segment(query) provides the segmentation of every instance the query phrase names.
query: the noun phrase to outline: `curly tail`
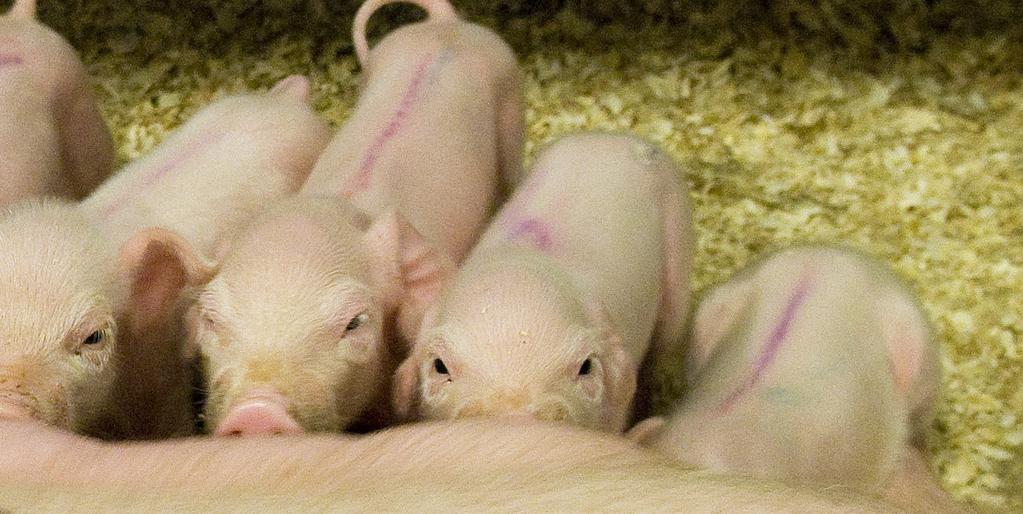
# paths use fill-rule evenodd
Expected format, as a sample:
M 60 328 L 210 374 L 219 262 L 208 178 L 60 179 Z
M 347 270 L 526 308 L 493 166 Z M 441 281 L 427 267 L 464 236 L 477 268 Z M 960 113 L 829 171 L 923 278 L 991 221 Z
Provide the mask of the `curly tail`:
M 355 16 L 353 23 L 353 39 L 357 58 L 361 67 L 365 67 L 369 49 L 365 33 L 368 20 L 379 8 L 392 3 L 408 3 L 416 5 L 427 12 L 429 20 L 442 21 L 448 21 L 457 19 L 457 14 L 447 0 L 366 0 L 360 7 Z
M 11 8 L 8 14 L 14 16 L 15 18 L 28 19 L 34 19 L 36 15 L 36 0 L 16 0 L 14 4 Z

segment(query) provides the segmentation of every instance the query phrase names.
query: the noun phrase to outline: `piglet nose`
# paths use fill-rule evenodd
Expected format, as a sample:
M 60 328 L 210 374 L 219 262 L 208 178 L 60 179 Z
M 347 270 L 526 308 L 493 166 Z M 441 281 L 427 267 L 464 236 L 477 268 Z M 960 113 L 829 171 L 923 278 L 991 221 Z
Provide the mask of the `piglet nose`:
M 255 395 L 249 395 L 233 406 L 215 430 L 215 436 L 257 436 L 292 435 L 304 433 L 301 427 L 287 412 L 285 400 L 281 395 L 274 393 L 264 393 Z

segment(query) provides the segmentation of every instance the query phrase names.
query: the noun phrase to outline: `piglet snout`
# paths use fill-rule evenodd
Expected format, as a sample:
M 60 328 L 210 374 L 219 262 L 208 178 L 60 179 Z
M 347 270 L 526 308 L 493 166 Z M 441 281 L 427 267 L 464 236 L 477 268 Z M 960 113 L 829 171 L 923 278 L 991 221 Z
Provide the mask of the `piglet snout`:
M 302 427 L 287 413 L 287 400 L 281 395 L 275 391 L 262 390 L 248 394 L 233 406 L 215 430 L 215 436 L 256 436 L 293 435 L 303 433 Z

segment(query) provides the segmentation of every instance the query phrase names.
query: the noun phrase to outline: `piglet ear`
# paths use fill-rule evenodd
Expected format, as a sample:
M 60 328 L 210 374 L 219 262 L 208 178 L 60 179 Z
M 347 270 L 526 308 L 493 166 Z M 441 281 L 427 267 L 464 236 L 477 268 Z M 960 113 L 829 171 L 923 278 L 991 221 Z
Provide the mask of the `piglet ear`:
M 292 98 L 308 104 L 311 91 L 311 85 L 309 79 L 302 75 L 291 75 L 281 80 L 271 88 L 268 94 L 276 96 L 283 96 Z
M 412 341 L 418 333 L 426 310 L 435 301 L 444 285 L 453 273 L 455 266 L 451 259 L 442 251 L 429 242 L 398 212 L 390 211 L 379 218 L 371 225 L 364 237 L 365 246 L 370 253 L 373 279 L 383 293 L 385 305 L 397 310 L 397 327 L 404 341 Z
M 602 303 L 594 299 L 583 302 L 590 321 L 598 331 L 606 349 L 604 364 L 604 425 L 617 433 L 622 432 L 631 413 L 631 404 L 636 393 L 638 372 L 638 365 L 625 346 L 619 331 Z
M 181 347 L 181 355 L 185 362 L 192 362 L 199 356 L 200 348 L 198 339 L 203 321 L 202 306 L 195 300 L 189 307 L 184 315 L 185 332 Z
M 938 361 L 937 350 L 931 339 L 929 325 L 921 309 L 906 292 L 892 288 L 877 298 L 877 311 L 882 337 L 888 353 L 892 373 L 897 392 L 904 398 L 917 419 L 929 417 L 932 408 L 940 387 L 940 365 Z
M 195 253 L 186 240 L 171 231 L 159 228 L 151 228 L 139 232 L 121 247 L 120 258 L 122 266 L 129 278 L 131 323 L 134 327 L 142 330 L 155 326 L 167 318 L 172 313 L 184 287 L 202 283 L 211 279 L 215 268 L 201 256 Z
M 197 358 L 199 353 L 199 345 L 196 339 L 196 325 L 201 322 L 199 319 L 198 306 L 194 304 L 186 311 L 184 319 L 186 330 L 181 347 L 181 354 L 184 361 L 190 362 Z
M 606 409 L 605 418 L 608 426 L 616 433 L 621 433 L 624 429 L 632 411 L 632 403 L 636 393 L 638 374 L 638 366 L 625 347 L 620 337 L 616 336 L 610 340 L 610 356 L 605 367 L 604 382 L 605 405 Z
M 693 331 L 687 351 L 685 376 L 688 382 L 693 380 L 716 349 L 718 345 L 739 321 L 743 313 L 752 302 L 754 295 L 754 283 L 752 279 L 733 280 L 713 288 L 704 298 L 695 312 L 693 323 Z
M 420 360 L 413 355 L 404 361 L 398 368 L 394 376 L 392 404 L 395 418 L 401 420 L 410 421 L 419 389 L 420 377 Z

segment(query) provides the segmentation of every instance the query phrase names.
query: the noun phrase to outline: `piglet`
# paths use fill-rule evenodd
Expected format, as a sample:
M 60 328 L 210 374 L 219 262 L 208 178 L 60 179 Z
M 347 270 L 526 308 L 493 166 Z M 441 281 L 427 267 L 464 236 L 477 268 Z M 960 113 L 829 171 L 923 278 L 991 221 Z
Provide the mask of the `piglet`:
M 940 367 L 926 318 L 908 290 L 882 265 L 855 252 L 828 247 L 809 246 L 786 249 L 746 269 L 708 294 L 696 311 L 688 365 L 692 384 L 686 397 L 666 422 L 653 418 L 639 424 L 630 435 L 685 463 L 715 470 L 746 473 L 767 478 L 851 485 L 873 491 L 889 491 L 889 498 L 913 510 L 946 511 L 953 505 L 928 473 L 919 449 L 930 421 L 940 382 Z
M 178 233 L 201 254 L 211 252 L 241 225 L 264 208 L 266 203 L 297 191 L 308 177 L 312 167 L 330 139 L 329 127 L 310 107 L 311 84 L 306 77 L 295 75 L 279 81 L 268 93 L 229 96 L 203 108 L 150 154 L 127 166 L 81 204 L 81 210 L 113 240 L 122 242 L 144 227 L 162 227 Z
M 204 414 L 207 427 L 216 435 L 264 435 L 378 426 L 389 422 L 389 386 L 401 347 L 395 344 L 394 324 L 415 324 L 423 308 L 422 303 L 467 251 L 492 209 L 501 181 L 514 182 L 520 168 L 523 140 L 520 79 L 513 52 L 492 31 L 457 19 L 446 1 L 419 2 L 431 15 L 427 21 L 396 30 L 366 57 L 363 27 L 370 13 L 385 2 L 369 1 L 360 8 L 355 23 L 359 55 L 366 68 L 365 86 L 358 105 L 319 161 L 298 198 L 281 203 L 248 226 L 223 257 L 219 274 L 203 289 L 189 315 L 190 347 L 201 353 L 208 397 Z
M 364 25 L 375 10 L 396 0 L 367 0 L 355 15 L 353 34 L 358 58 L 364 69 L 362 94 L 359 103 L 317 164 L 304 191 L 319 194 L 339 194 L 375 217 L 396 206 L 429 241 L 435 242 L 456 261 L 462 260 L 484 227 L 499 193 L 510 189 L 520 181 L 525 133 L 522 78 L 514 53 L 506 43 L 490 29 L 460 20 L 446 0 L 419 0 L 412 2 L 429 12 L 427 21 L 401 27 L 368 51 Z
M 36 0 L 17 0 L 9 13 L 0 17 L 0 106 L 0 208 L 20 199 L 48 195 L 77 199 L 89 193 L 113 170 L 114 150 L 110 133 L 97 108 L 86 72 L 74 49 L 56 33 L 35 20 Z
M 539 155 L 531 175 L 490 226 L 464 264 L 426 311 L 410 357 L 398 369 L 395 381 L 394 408 L 407 418 L 452 418 L 494 415 L 562 421 L 617 433 L 624 428 L 636 388 L 638 371 L 653 341 L 654 355 L 679 340 L 686 318 L 692 250 L 689 202 L 675 162 L 649 142 L 627 135 L 583 134 L 562 138 Z
M 0 422 L 0 503 L 15 512 L 342 512 L 649 512 L 720 513 L 724 512 L 841 514 L 896 513 L 898 509 L 840 487 L 802 486 L 687 469 L 653 452 L 639 448 L 620 437 L 545 423 L 508 424 L 497 420 L 480 419 L 433 423 L 416 423 L 358 437 L 330 436 L 265 439 L 190 438 L 156 443 L 101 443 L 37 426 Z
M 217 237 L 256 213 L 266 203 L 297 190 L 329 139 L 329 130 L 308 105 L 309 83 L 304 77 L 293 77 L 280 82 L 270 94 L 230 97 L 203 109 L 149 155 L 132 164 L 79 205 L 53 200 L 25 202 L 0 217 L 0 360 L 0 416 L 30 418 L 73 431 L 107 437 L 147 438 L 190 433 L 192 426 L 190 370 L 180 346 L 179 294 L 188 283 L 209 279 L 213 268 L 204 256 L 212 251 Z

